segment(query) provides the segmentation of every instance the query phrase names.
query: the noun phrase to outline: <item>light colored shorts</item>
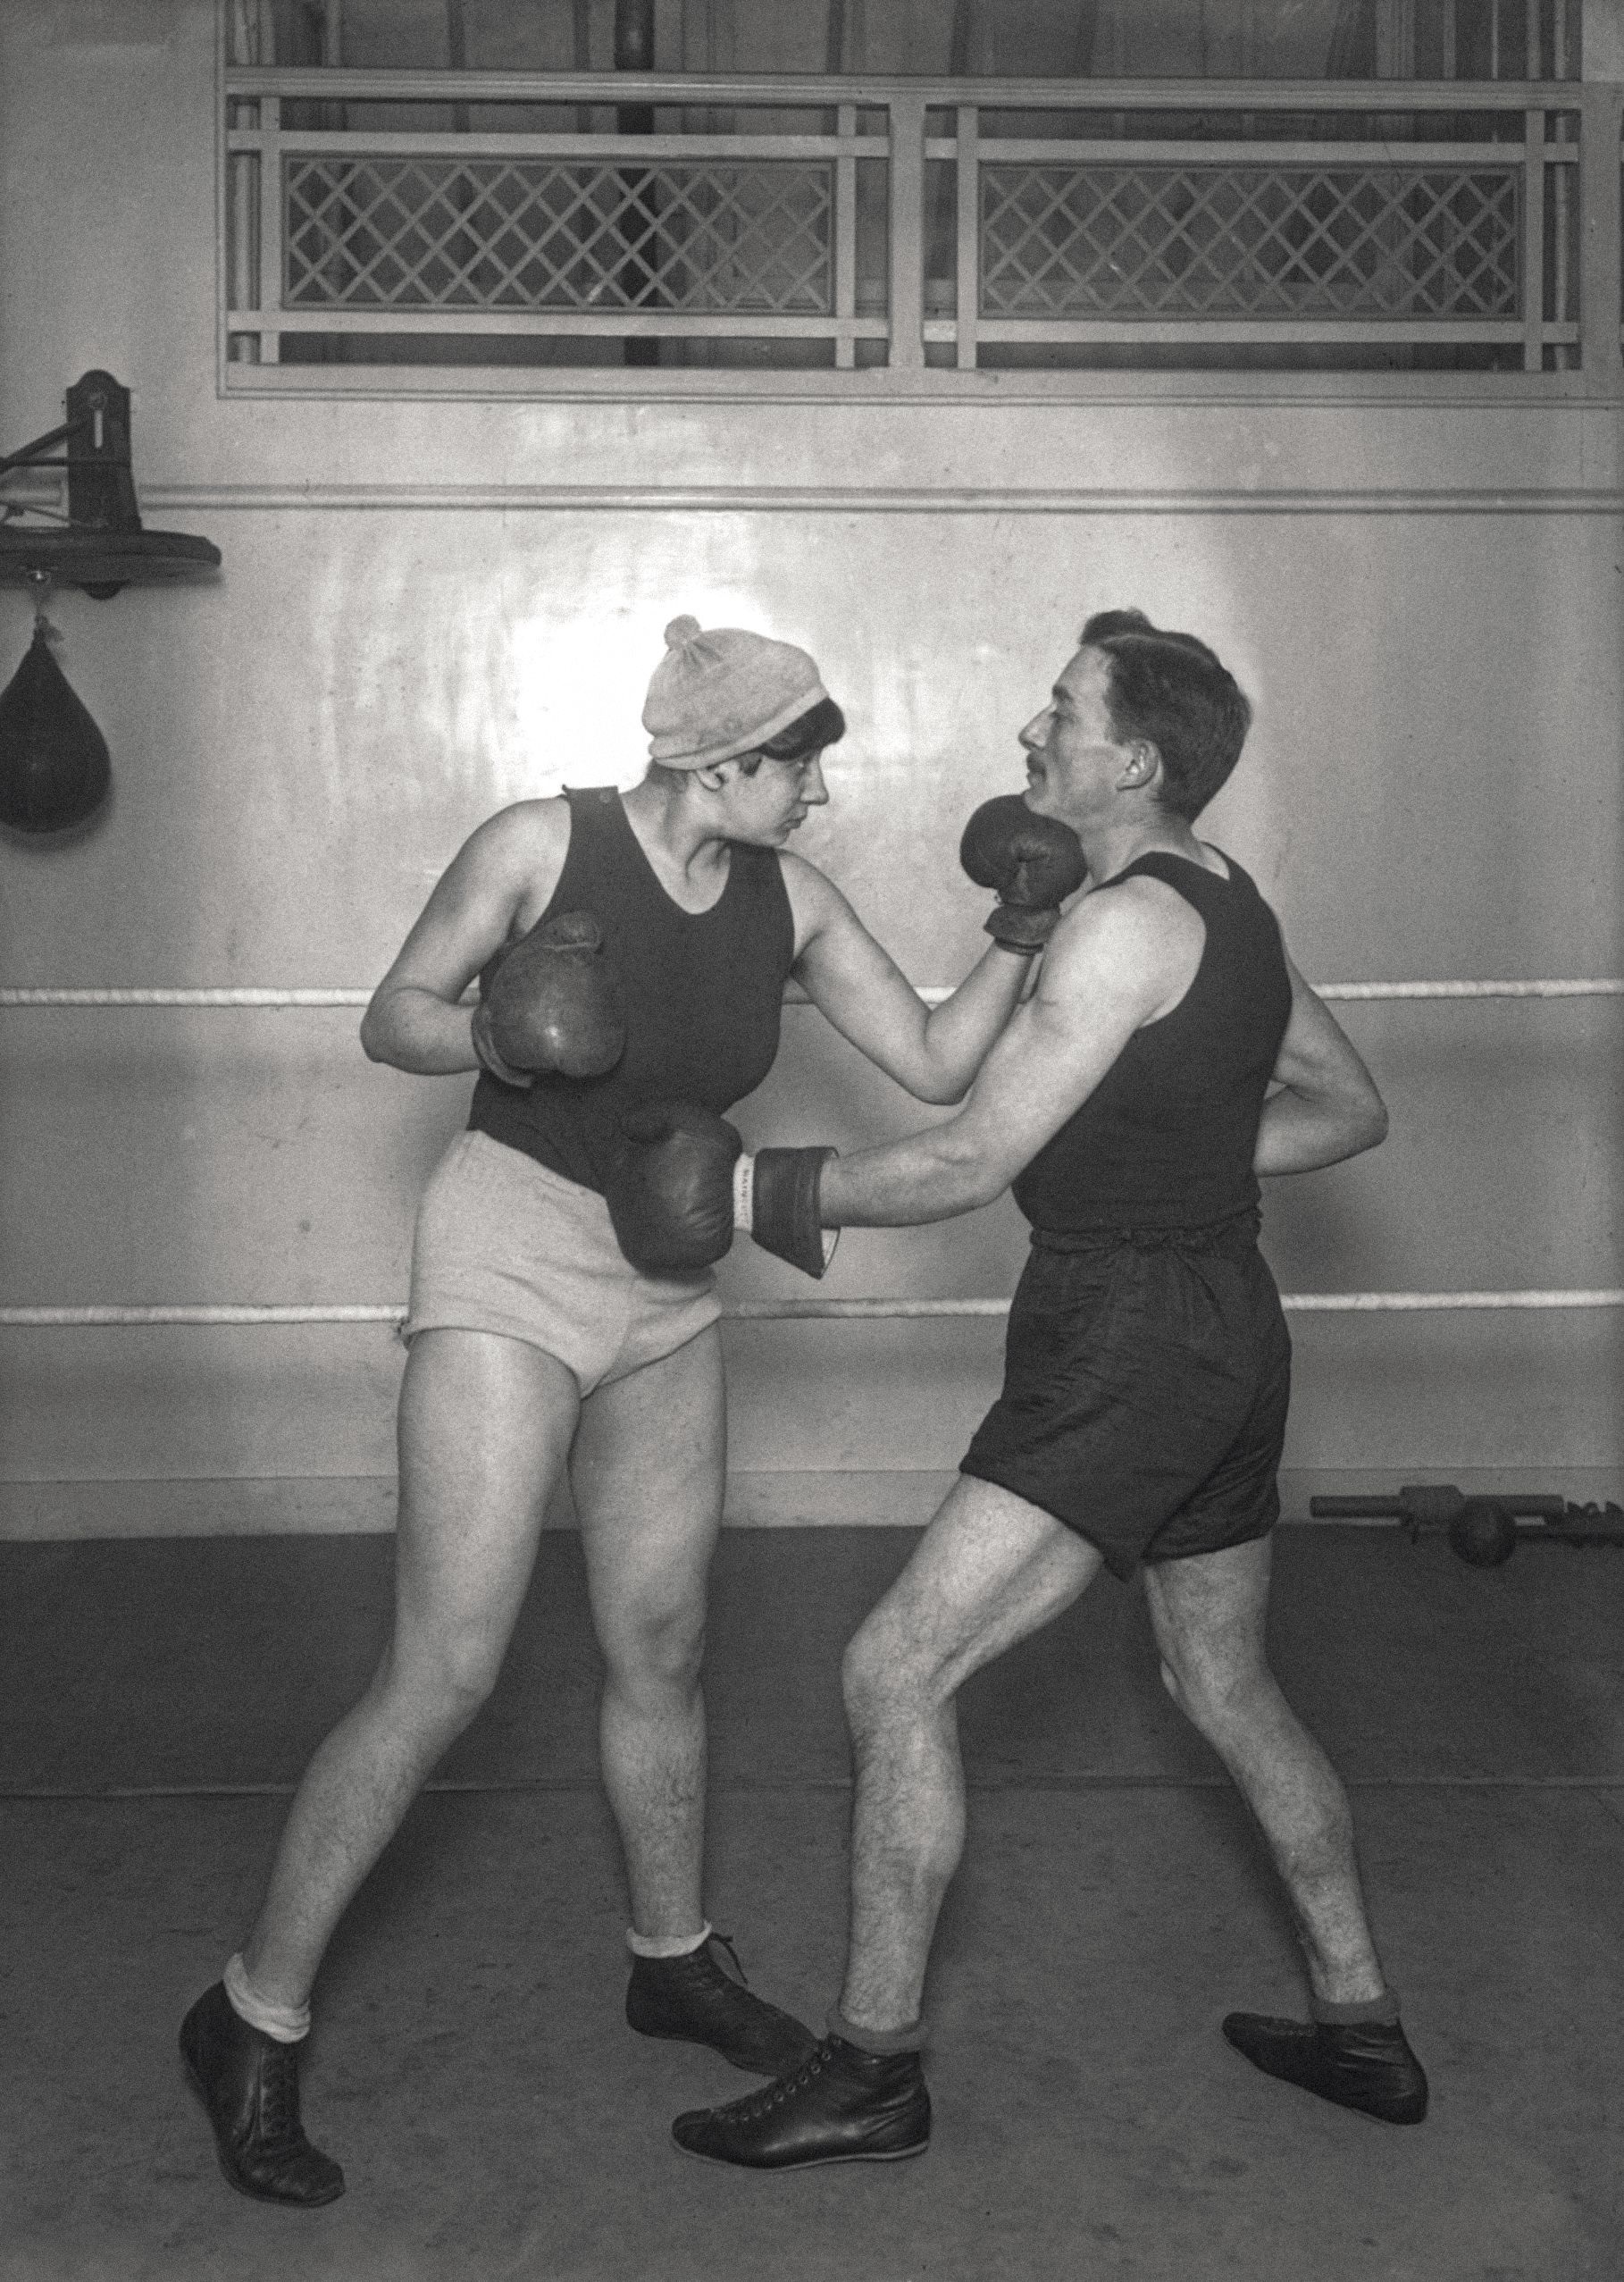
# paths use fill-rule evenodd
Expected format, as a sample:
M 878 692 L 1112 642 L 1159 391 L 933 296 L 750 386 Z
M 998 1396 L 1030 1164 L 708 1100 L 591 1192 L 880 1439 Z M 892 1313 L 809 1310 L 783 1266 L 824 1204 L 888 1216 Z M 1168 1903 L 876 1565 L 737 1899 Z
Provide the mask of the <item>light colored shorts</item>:
M 582 1395 L 672 1354 L 718 1320 L 721 1311 L 709 1270 L 690 1277 L 652 1278 L 632 1267 L 618 1248 L 604 1198 L 481 1132 L 469 1130 L 458 1135 L 428 1181 L 415 1223 L 409 1307 L 402 1338 L 439 1327 L 484 1330 L 522 1340 L 555 1356 L 575 1375 Z

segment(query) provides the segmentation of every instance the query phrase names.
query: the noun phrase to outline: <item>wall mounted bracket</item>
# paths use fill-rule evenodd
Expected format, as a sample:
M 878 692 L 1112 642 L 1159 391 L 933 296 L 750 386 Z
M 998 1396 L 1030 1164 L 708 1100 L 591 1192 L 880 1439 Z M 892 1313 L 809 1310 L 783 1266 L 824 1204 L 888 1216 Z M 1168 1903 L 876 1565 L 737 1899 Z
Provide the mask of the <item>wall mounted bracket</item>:
M 16 471 L 58 467 L 66 471 L 67 518 L 25 523 L 16 518 L 46 510 L 0 501 L 0 584 L 30 586 L 38 593 L 46 583 L 79 587 L 96 600 L 108 599 L 128 583 L 172 583 L 205 575 L 222 563 L 219 549 L 199 536 L 143 529 L 137 504 L 131 464 L 130 392 L 105 371 L 91 370 L 66 391 L 67 422 L 0 458 L 0 482 Z M 48 457 L 56 446 L 66 447 L 63 457 Z

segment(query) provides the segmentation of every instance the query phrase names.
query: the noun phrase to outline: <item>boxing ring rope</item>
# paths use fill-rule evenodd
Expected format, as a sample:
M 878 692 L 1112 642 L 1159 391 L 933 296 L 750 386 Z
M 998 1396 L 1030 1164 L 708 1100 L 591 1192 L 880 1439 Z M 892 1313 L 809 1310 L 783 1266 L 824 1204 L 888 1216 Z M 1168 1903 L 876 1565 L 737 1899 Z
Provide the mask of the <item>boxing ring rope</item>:
M 369 989 L 236 986 L 210 988 L 0 986 L 0 1008 L 47 1007 L 172 1007 L 262 1009 L 366 1007 L 374 994 Z M 1591 978 L 1510 980 L 1458 980 L 1336 983 L 1315 986 L 1321 1000 L 1343 1002 L 1486 999 L 1545 999 L 1624 995 L 1624 978 Z M 919 986 L 918 994 L 926 1003 L 938 1004 L 952 995 L 953 986 Z M 788 1005 L 810 1004 L 804 992 L 794 986 L 785 994 Z
M 0 1328 L 250 1327 L 349 1324 L 399 1325 L 407 1314 L 404 1305 L 183 1305 L 0 1307 Z M 1382 1291 L 1284 1294 L 1281 1304 L 1287 1312 L 1328 1313 L 1403 1312 L 1608 1309 L 1624 1306 L 1624 1288 L 1430 1292 Z M 1009 1313 L 1009 1301 L 998 1298 L 789 1298 L 724 1302 L 723 1321 L 1002 1319 Z
M 404 1305 L 352 1305 L 0 1306 L 0 1328 L 242 1327 L 402 1323 Z M 366 989 L 233 986 L 214 988 L 0 986 L 0 1008 L 61 1007 L 286 1009 L 365 1007 L 373 994 Z M 1432 1292 L 1380 1291 L 1283 1294 L 1282 1305 L 1288 1312 L 1328 1313 L 1608 1309 L 1624 1306 L 1624 1288 Z M 1007 1298 L 786 1298 L 724 1303 L 724 1321 L 1000 1319 L 1009 1313 Z M 1321 999 L 1342 1002 L 1579 998 L 1624 995 L 1624 977 L 1508 980 L 1451 980 L 1347 983 L 1317 986 Z M 946 986 L 920 987 L 920 997 L 938 1004 L 953 994 Z M 809 1004 L 804 992 L 791 986 L 786 1003 Z

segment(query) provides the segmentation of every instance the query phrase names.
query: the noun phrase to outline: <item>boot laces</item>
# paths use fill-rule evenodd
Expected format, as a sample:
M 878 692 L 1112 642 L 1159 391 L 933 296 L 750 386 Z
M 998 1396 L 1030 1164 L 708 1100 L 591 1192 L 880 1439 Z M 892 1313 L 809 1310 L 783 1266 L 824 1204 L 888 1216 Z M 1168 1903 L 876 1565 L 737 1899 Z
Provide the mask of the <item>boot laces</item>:
M 747 2096 L 736 2111 L 742 2117 L 755 2121 L 784 2103 L 791 2095 L 807 2087 L 823 2069 L 829 2056 L 825 2047 L 820 2043 L 792 2076 L 778 2080 L 757 2093 Z
M 297 2053 L 293 2046 L 267 2039 L 270 2043 L 261 2071 L 259 2113 L 264 2144 L 280 2149 L 301 2145 L 304 2137 L 300 2125 Z

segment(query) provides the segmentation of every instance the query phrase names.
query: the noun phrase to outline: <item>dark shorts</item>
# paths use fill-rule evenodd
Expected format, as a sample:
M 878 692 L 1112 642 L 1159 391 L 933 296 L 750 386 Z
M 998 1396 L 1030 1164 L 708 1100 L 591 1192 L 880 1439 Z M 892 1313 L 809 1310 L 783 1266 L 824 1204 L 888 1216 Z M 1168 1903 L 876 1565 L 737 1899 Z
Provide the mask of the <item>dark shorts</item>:
M 1277 1470 L 1283 1446 L 1290 1389 L 1290 1342 L 1274 1279 L 1256 1247 L 1257 1213 L 1249 1212 L 1207 1229 L 1052 1236 L 1039 1230 L 1010 1310 L 1003 1392 L 977 1430 L 959 1471 L 1010 1490 L 1088 1539 L 1118 1577 L 1131 1577 L 1135 1565 L 1212 1552 L 1266 1535 L 1279 1516 Z

